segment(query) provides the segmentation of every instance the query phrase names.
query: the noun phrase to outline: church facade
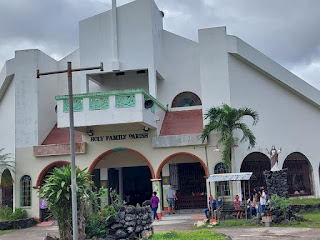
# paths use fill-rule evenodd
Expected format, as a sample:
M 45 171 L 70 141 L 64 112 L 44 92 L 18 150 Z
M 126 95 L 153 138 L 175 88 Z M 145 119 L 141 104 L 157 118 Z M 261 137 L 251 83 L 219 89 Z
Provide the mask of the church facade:
M 40 205 L 37 191 L 54 168 L 68 165 L 70 161 L 69 122 L 67 87 L 67 74 L 36 77 L 36 70 L 43 72 L 65 70 L 69 61 L 74 69 L 97 66 L 103 61 L 104 71 L 99 70 L 73 73 L 76 163 L 81 169 L 86 168 L 93 174 L 93 180 L 97 188 L 103 186 L 114 189 L 130 204 L 140 204 L 151 197 L 152 191 L 157 191 L 161 201 L 160 213 L 168 207 L 165 197 L 171 183 L 180 195 L 177 202 L 177 209 L 205 208 L 209 193 L 231 199 L 231 194 L 240 193 L 240 184 L 231 185 L 227 182 L 209 185 L 205 179 L 212 174 L 230 172 L 254 172 L 253 186 L 265 185 L 263 171 L 270 170 L 270 151 L 273 145 L 278 153 L 277 168 L 288 168 L 289 196 L 320 197 L 319 156 L 317 147 L 320 113 L 320 92 L 236 36 L 228 35 L 225 27 L 198 30 L 198 42 L 181 37 L 163 29 L 164 13 L 159 10 L 153 0 L 136 0 L 117 8 L 114 0 L 112 9 L 79 22 L 79 48 L 58 62 L 40 51 L 32 49 L 17 51 L 14 58 L 6 62 L 0 74 L 0 147 L 10 154 L 15 163 L 12 204 L 27 209 L 30 216 L 40 218 Z M 199 137 L 206 122 L 202 117 L 208 109 L 226 104 L 236 108 L 248 107 L 258 111 L 260 118 L 259 123 L 251 128 L 257 140 L 256 148 L 248 150 L 246 142 L 235 146 L 232 170 L 221 161 L 221 147 L 217 143 L 219 135 L 213 132 L 207 141 L 202 142 Z M 8 191 L 2 187 L 2 203 L 4 198 Z M 245 119 L 246 124 L 252 126 L 251 119 Z

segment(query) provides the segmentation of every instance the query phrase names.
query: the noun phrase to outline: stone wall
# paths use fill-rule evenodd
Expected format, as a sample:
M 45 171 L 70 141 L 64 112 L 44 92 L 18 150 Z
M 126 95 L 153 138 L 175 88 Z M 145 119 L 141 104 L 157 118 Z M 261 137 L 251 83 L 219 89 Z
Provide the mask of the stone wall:
M 316 203 L 318 204 L 306 204 L 296 205 L 292 205 L 290 206 L 290 210 L 295 213 L 302 212 L 315 211 L 319 211 L 320 209 L 320 203 Z
M 140 237 L 143 239 L 146 239 L 153 234 L 153 228 L 152 224 L 153 220 L 153 214 L 152 210 L 150 206 L 141 207 L 127 206 L 122 207 L 118 207 L 117 211 L 119 212 L 118 217 L 114 221 L 114 222 L 111 226 L 111 230 L 108 236 L 107 240 L 120 239 L 136 239 Z
M 12 221 L 8 221 L 0 222 L 0 230 L 18 229 L 31 227 L 35 225 L 36 223 L 35 219 L 33 218 L 26 218 L 28 219 L 23 219 Z
M 288 198 L 288 194 L 289 194 L 288 190 L 287 177 L 287 169 L 281 169 L 283 170 L 275 171 L 264 171 L 265 178 L 266 180 L 267 194 L 270 199 L 272 195 L 276 194 L 281 197 L 285 197 Z

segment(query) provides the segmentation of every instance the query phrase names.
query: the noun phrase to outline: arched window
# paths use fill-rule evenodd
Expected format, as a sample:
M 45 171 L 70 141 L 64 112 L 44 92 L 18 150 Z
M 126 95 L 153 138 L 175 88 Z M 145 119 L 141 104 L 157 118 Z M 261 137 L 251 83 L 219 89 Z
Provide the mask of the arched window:
M 21 206 L 23 207 L 27 206 L 31 206 L 31 177 L 27 175 L 24 175 L 21 179 Z
M 230 189 L 228 180 L 223 182 L 217 182 L 216 185 L 216 192 L 218 196 L 229 196 L 230 194 Z M 229 173 L 229 169 L 228 165 L 225 164 L 221 162 L 217 164 L 216 164 L 214 168 L 214 173 L 217 174 L 225 173 Z
M 172 107 L 186 107 L 202 105 L 201 100 L 195 93 L 189 92 L 183 92 L 179 94 L 178 94 L 174 99 L 172 103 Z

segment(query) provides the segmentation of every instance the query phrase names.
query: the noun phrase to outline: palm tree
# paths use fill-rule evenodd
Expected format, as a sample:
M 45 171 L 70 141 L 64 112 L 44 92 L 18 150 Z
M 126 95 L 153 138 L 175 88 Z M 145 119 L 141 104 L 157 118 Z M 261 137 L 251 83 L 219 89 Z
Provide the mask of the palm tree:
M 203 131 L 201 137 L 203 141 L 208 138 L 211 131 L 217 131 L 220 135 L 220 139 L 218 140 L 218 144 L 222 144 L 224 147 L 222 153 L 222 159 L 224 163 L 231 166 L 232 158 L 232 154 L 234 146 L 238 144 L 239 140 L 238 138 L 234 136 L 235 132 L 240 130 L 242 133 L 242 137 L 240 142 L 244 142 L 249 141 L 248 149 L 254 147 L 256 143 L 256 139 L 252 132 L 246 124 L 242 122 L 244 117 L 248 116 L 253 118 L 253 126 L 259 121 L 259 116 L 257 112 L 249 108 L 239 108 L 241 109 L 232 108 L 226 104 L 225 104 L 220 107 L 216 107 L 209 109 L 205 115 L 205 119 L 209 119 L 209 123 L 205 126 Z
M 13 182 L 12 175 L 11 177 L 10 171 L 13 172 L 14 172 L 14 167 L 13 163 L 15 163 L 9 159 L 11 159 L 11 154 L 7 153 L 8 154 L 2 154 L 2 153 L 4 150 L 4 148 L 1 148 L 0 151 L 0 173 L 2 174 L 1 179 L 1 185 L 6 186 L 11 186 Z

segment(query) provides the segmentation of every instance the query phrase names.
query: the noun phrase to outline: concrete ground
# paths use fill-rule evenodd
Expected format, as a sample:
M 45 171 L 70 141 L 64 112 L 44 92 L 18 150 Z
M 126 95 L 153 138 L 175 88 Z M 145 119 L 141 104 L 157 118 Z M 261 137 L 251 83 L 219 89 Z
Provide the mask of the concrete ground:
M 320 229 L 310 228 L 281 228 L 275 227 L 267 228 L 261 227 L 257 228 L 254 227 L 250 228 L 215 228 L 211 230 L 218 231 L 229 236 L 234 240 L 251 240 L 249 239 L 258 240 L 274 239 L 285 240 L 295 240 L 299 239 L 308 240 L 320 240 Z M 196 218 L 200 216 L 192 215 L 179 215 L 175 215 L 167 216 L 163 217 L 161 221 L 154 222 L 154 228 L 155 232 L 182 231 L 188 231 L 192 230 L 193 224 L 198 220 L 191 220 L 191 218 Z M 55 225 L 50 227 L 34 227 L 17 231 L 3 235 L 0 235 L 0 240 L 43 240 L 47 233 L 58 236 L 58 229 Z

